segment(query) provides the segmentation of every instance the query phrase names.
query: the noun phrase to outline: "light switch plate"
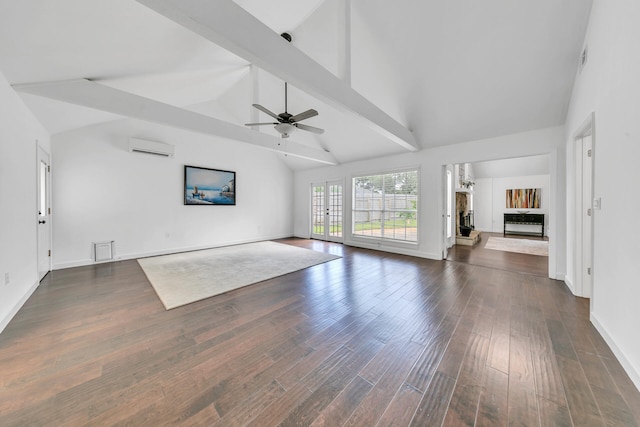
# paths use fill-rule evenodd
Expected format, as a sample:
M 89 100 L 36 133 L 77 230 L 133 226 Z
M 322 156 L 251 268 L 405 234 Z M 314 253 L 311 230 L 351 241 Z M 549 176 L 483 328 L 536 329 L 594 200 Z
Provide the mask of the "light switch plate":
M 595 198 L 594 197 L 593 204 L 593 208 L 599 210 L 601 210 L 601 198 L 599 197 Z

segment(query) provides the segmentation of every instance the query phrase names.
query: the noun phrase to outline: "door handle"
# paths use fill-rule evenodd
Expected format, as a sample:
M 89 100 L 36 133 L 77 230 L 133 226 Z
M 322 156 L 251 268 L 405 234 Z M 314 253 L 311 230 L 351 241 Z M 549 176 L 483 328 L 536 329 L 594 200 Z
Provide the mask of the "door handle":
M 41 220 L 40 219 L 39 224 L 44 224 L 47 222 L 45 220 Z

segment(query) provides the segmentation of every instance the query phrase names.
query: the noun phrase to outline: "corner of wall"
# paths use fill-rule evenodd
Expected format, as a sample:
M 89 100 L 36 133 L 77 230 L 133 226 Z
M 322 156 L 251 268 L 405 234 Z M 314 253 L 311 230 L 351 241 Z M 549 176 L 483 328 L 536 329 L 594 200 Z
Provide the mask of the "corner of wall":
M 575 285 L 573 283 L 570 278 L 569 278 L 565 276 L 564 278 L 564 282 L 569 289 L 572 293 L 574 295 L 576 295 Z M 559 278 L 557 278 L 557 280 L 562 280 Z
M 598 319 L 594 313 L 591 313 L 590 318 L 591 322 L 598 331 L 616 357 L 639 392 L 640 390 L 640 367 L 634 365 L 622 350 L 616 345 L 616 341 Z
M 0 272 L 11 275 L 11 286 L 1 286 L 0 291 L 0 332 L 4 329 L 38 286 L 37 225 L 33 219 L 36 212 L 36 193 L 37 147 L 50 150 L 50 138 L 48 133 L 8 82 L 0 71 L 0 115 L 4 118 L 0 130 L 0 191 L 3 201 L 9 201 L 12 207 L 0 210 Z
M 18 312 L 39 286 L 39 282 L 32 285 L 19 301 L 17 303 L 5 316 L 5 317 L 0 320 L 0 332 L 1 334 L 13 318 Z

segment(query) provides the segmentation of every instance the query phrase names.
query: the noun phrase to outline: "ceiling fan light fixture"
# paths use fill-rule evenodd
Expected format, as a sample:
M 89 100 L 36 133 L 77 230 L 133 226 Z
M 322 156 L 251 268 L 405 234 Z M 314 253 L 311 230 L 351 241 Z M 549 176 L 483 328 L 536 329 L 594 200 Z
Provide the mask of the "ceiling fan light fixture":
M 287 108 L 287 85 L 286 81 L 284 85 L 285 93 L 285 110 L 283 113 L 277 114 L 257 103 L 252 104 L 253 107 L 268 115 L 278 122 L 246 123 L 245 126 L 275 125 L 274 129 L 280 133 L 282 138 L 288 138 L 293 131 L 298 128 L 304 131 L 311 132 L 317 134 L 321 134 L 325 131 L 319 128 L 299 123 L 301 121 L 318 115 L 318 112 L 314 109 L 309 109 L 301 113 L 294 115 L 288 113 Z
M 288 138 L 289 136 L 296 128 L 294 125 L 287 123 L 280 123 L 274 126 L 275 130 L 279 132 L 280 133 L 282 138 Z

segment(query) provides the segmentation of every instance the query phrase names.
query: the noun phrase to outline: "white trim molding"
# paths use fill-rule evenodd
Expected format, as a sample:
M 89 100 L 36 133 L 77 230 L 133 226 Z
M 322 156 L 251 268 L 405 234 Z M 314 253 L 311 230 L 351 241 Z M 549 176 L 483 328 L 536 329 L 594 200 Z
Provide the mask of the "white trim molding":
M 18 312 L 39 286 L 40 282 L 35 282 L 37 283 L 33 284 L 8 314 L 0 321 L 0 334 L 5 329 L 13 318 Z
M 590 318 L 591 322 L 601 335 L 614 354 L 633 383 L 638 391 L 640 391 L 640 367 L 634 365 L 620 348 L 615 344 L 615 340 L 604 326 L 592 312 Z

